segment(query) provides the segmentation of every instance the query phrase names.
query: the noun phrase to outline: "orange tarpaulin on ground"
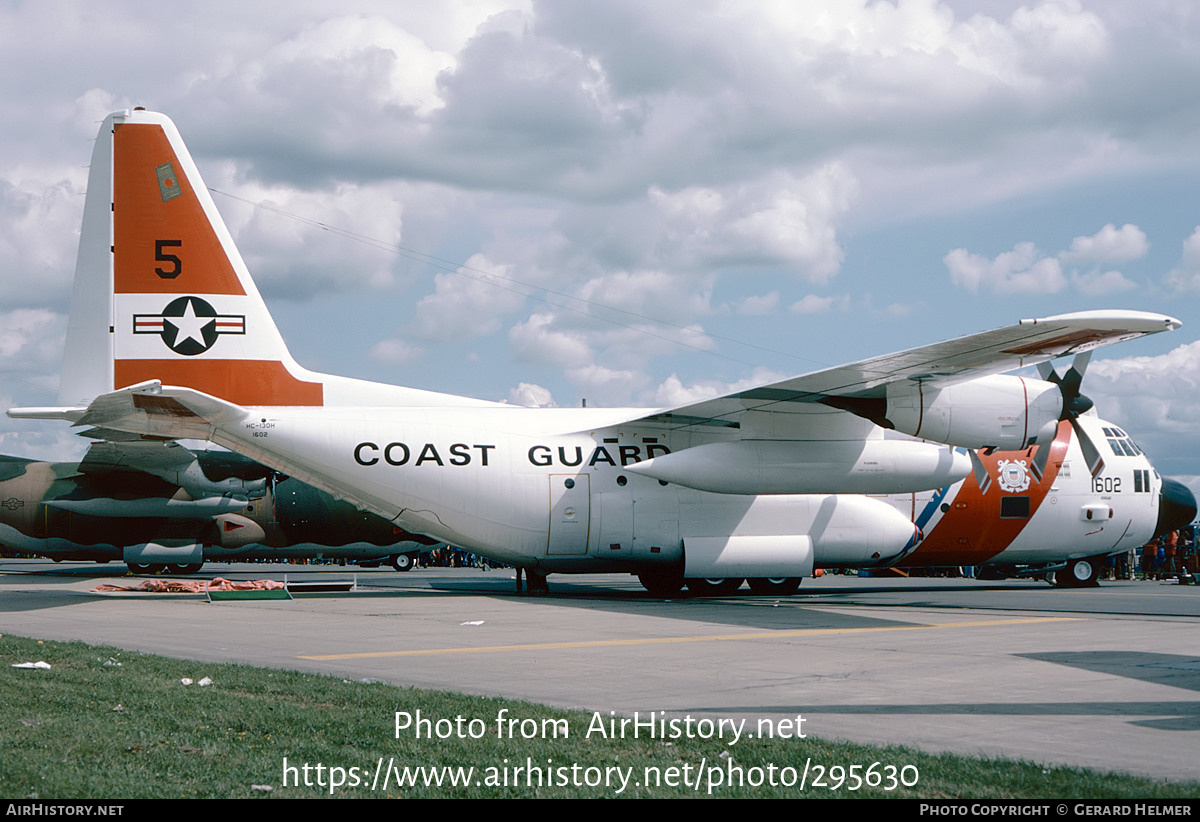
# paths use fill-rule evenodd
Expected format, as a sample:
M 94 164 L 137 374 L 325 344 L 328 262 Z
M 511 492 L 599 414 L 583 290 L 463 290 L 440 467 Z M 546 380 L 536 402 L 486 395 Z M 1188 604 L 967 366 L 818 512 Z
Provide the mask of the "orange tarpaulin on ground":
M 243 591 L 284 589 L 286 584 L 273 580 L 253 580 L 236 582 L 218 577 L 210 581 L 194 580 L 147 579 L 137 586 L 127 586 L 102 584 L 90 590 L 94 592 L 144 592 L 167 593 L 204 593 L 208 591 Z

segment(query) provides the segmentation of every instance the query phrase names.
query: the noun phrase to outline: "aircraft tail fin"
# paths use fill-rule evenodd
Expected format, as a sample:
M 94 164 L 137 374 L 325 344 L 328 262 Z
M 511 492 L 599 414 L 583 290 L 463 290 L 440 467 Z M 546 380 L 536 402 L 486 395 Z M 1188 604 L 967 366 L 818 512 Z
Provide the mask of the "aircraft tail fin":
M 97 397 L 148 381 L 194 390 L 239 406 L 489 406 L 495 403 L 308 371 L 293 360 L 174 124 L 163 114 L 136 109 L 111 114 L 103 123 L 93 153 L 59 395 L 60 410 L 85 408 Z
M 59 399 L 62 405 L 82 405 L 101 394 L 149 380 L 192 388 L 241 405 L 323 405 L 324 377 L 301 369 L 291 357 L 174 124 L 164 115 L 135 109 L 110 115 L 104 122 L 93 153 Z

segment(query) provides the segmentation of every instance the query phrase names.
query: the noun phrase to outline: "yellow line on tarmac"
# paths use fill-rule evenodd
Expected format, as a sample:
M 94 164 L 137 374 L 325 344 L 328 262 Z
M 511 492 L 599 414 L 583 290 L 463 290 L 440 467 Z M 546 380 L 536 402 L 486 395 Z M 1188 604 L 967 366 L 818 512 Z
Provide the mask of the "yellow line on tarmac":
M 1074 621 L 1082 619 L 1074 617 L 1039 617 L 1030 618 L 960 622 L 925 625 L 903 625 L 862 628 L 824 629 L 803 629 L 734 634 L 725 634 L 681 637 L 664 637 L 542 643 L 374 652 L 316 655 L 302 655 L 297 658 L 309 660 L 330 661 L 355 659 L 502 652 L 592 648 L 685 643 L 735 641 L 807 637 L 937 629 L 992 627 Z

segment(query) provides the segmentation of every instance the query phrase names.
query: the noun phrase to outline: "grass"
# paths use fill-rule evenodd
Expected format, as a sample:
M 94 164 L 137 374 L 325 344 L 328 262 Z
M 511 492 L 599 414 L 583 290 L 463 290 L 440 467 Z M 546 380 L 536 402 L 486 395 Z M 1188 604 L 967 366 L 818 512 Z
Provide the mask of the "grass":
M 1200 783 L 1170 783 L 1020 762 L 921 753 L 902 747 L 881 748 L 809 738 L 743 739 L 733 746 L 716 739 L 584 738 L 595 715 L 521 702 L 352 681 L 305 673 L 185 661 L 103 647 L 3 636 L 0 643 L 0 796 L 9 798 L 70 799 L 318 797 L 684 797 L 708 794 L 709 782 L 693 787 L 699 774 L 727 776 L 739 767 L 745 781 L 767 784 L 712 785 L 712 795 L 730 798 L 790 797 L 1025 798 L 1171 798 L 1200 796 Z M 385 767 L 475 768 L 469 785 L 370 786 L 381 761 Z M 913 786 L 851 788 L 849 773 L 836 791 L 837 767 L 858 764 L 857 777 L 873 779 L 885 766 L 911 766 L 903 775 Z M 423 719 L 443 722 L 423 730 L 441 730 L 448 738 L 418 739 L 411 728 L 396 732 L 396 712 L 415 717 L 418 710 Z M 496 720 L 504 708 L 517 723 L 511 738 L 499 738 Z M 514 781 L 514 771 L 530 762 L 541 771 L 542 785 L 532 785 L 525 771 Z M 797 780 L 808 762 L 807 786 L 769 784 L 772 767 L 776 782 Z M 39 660 L 51 663 L 51 670 L 16 669 L 11 664 Z M 183 685 L 180 678 L 212 678 L 210 686 Z M 570 738 L 556 738 L 549 730 L 566 726 Z M 647 772 L 658 775 L 660 784 L 645 785 Z M 633 774 L 620 793 L 621 774 Z M 292 769 L 285 786 L 284 759 Z M 811 784 L 823 772 L 825 787 Z M 535 738 L 520 738 L 522 726 Z

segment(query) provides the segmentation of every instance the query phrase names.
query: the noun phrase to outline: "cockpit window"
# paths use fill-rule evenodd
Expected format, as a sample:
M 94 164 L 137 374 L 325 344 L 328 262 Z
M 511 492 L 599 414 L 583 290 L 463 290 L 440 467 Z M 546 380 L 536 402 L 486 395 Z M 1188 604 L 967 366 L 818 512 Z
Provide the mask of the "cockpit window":
M 1120 429 L 1113 427 L 1104 427 L 1103 429 L 1110 447 L 1114 456 L 1139 456 L 1142 452 L 1133 441 Z

